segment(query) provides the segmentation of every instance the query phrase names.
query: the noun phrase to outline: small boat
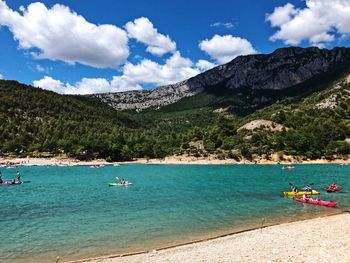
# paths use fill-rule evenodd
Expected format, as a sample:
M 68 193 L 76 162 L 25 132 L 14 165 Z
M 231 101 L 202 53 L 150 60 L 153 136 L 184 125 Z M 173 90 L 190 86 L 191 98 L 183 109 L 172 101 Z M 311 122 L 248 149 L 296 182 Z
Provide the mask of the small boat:
M 282 170 L 291 170 L 295 169 L 295 166 L 291 165 L 286 165 L 282 167 Z
M 128 186 L 133 184 L 129 182 L 128 182 L 126 183 L 109 183 L 109 186 Z
M 327 188 L 326 191 L 329 192 L 334 192 L 342 190 L 342 187 L 336 186 L 331 187 L 333 186 L 331 186 Z
M 9 186 L 20 185 L 25 183 L 29 183 L 32 181 L 19 181 L 21 182 L 15 181 L 16 182 L 10 181 L 4 181 L 4 182 L 0 184 L 0 186 Z
M 306 200 L 302 198 L 299 198 L 295 197 L 294 200 L 298 202 L 310 204 L 315 205 L 321 206 L 334 207 L 337 205 L 337 202 L 328 201 L 314 200 L 309 200 L 311 199 Z
M 287 197 L 303 196 L 304 194 L 309 195 L 318 195 L 321 193 L 314 190 L 311 191 L 306 191 L 290 192 L 283 192 L 283 195 Z
M 100 164 L 102 165 L 91 165 L 90 168 L 100 168 L 106 166 L 104 165 Z

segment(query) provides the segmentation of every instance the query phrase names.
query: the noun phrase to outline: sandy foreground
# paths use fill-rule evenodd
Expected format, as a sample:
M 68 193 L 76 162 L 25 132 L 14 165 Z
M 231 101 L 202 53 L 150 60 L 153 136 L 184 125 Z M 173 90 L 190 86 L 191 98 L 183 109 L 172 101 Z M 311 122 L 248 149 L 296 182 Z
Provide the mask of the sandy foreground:
M 210 240 L 157 251 L 156 250 L 140 254 L 125 256 L 112 256 L 80 262 L 99 263 L 145 263 L 150 262 L 154 263 L 175 262 L 189 263 L 200 262 L 216 263 L 233 262 L 312 262 L 325 262 L 350 263 L 350 213 L 345 213 L 337 215 L 278 225 L 268 227 Z

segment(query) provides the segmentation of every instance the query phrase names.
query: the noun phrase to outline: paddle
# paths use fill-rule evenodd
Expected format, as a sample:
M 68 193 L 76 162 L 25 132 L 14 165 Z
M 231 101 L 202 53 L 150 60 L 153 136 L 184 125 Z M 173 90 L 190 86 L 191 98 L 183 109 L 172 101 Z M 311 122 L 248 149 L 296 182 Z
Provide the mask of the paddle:
M 289 184 L 292 190 L 293 186 L 293 185 L 290 181 Z

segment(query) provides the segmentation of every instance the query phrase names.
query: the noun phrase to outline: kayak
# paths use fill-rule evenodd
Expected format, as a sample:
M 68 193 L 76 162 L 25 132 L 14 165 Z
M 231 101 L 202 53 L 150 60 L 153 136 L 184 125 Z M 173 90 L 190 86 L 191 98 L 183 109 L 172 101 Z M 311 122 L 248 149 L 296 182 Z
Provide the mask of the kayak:
M 283 165 L 282 170 L 291 170 L 295 169 L 295 167 L 291 165 L 286 165 L 288 166 L 284 166 Z
M 342 189 L 342 187 L 337 186 L 335 187 L 329 187 L 325 190 L 328 192 L 334 192 L 338 191 Z
M 323 201 L 319 200 L 321 201 L 313 200 L 303 200 L 305 199 L 295 197 L 294 199 L 295 201 L 309 204 L 323 206 L 331 207 L 335 207 L 337 204 L 337 202 L 327 201 Z
M 125 186 L 132 185 L 132 183 L 120 184 L 122 183 L 109 183 L 109 186 Z
M 0 184 L 0 186 L 7 186 L 20 185 L 25 183 L 29 183 L 32 181 L 25 181 L 17 182 L 19 181 L 14 182 L 10 181 L 4 181 L 4 182 Z
M 309 192 L 304 191 L 292 192 L 283 192 L 283 195 L 288 197 L 301 196 L 305 194 L 308 195 L 318 195 L 321 193 L 314 190 L 311 191 L 313 192 L 307 191 Z

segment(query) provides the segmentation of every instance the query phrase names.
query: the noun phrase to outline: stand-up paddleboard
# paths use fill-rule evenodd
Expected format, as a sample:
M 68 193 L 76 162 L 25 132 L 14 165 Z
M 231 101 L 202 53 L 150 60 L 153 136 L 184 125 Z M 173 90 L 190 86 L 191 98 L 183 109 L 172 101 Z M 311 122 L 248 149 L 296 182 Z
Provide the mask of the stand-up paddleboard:
M 0 186 L 9 186 L 20 185 L 25 183 L 29 183 L 32 181 L 19 181 L 21 182 L 15 181 L 16 182 L 8 181 L 4 181 L 4 182 L 0 184 Z

